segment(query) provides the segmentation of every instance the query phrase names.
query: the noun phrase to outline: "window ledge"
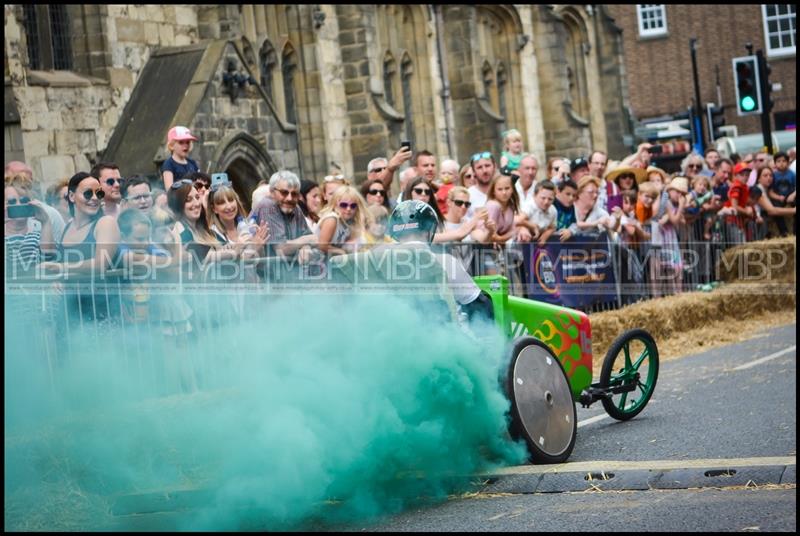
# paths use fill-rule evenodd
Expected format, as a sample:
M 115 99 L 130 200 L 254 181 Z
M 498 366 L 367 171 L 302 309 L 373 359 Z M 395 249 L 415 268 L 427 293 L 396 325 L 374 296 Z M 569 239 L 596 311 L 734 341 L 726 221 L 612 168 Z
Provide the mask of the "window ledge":
M 651 41 L 668 38 L 670 36 L 669 31 L 657 34 L 650 34 L 644 35 L 638 34 L 638 41 Z
M 71 71 L 53 71 L 27 70 L 27 82 L 29 86 L 66 87 L 89 87 L 95 85 L 109 85 L 108 81 L 98 78 L 79 75 Z
M 777 60 L 795 58 L 796 56 L 796 50 L 784 51 L 779 51 L 771 52 L 767 49 L 766 58 L 769 60 Z

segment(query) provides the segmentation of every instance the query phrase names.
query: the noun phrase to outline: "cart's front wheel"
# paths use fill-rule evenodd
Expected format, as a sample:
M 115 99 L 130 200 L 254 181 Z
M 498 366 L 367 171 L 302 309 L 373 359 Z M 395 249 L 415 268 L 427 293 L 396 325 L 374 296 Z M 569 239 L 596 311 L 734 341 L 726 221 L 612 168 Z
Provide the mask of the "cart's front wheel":
M 659 356 L 655 341 L 647 331 L 640 329 L 634 329 L 625 332 L 613 342 L 607 353 L 602 366 L 599 382 L 600 388 L 611 390 L 613 394 L 602 400 L 606 412 L 615 419 L 624 421 L 632 418 L 640 413 L 651 398 L 657 381 L 659 366 Z
M 545 344 L 533 337 L 524 337 L 515 343 L 507 377 L 507 392 L 511 402 L 511 433 L 514 438 L 525 440 L 534 463 L 560 463 L 566 461 L 574 448 L 577 429 L 577 414 L 568 379 L 560 362 Z

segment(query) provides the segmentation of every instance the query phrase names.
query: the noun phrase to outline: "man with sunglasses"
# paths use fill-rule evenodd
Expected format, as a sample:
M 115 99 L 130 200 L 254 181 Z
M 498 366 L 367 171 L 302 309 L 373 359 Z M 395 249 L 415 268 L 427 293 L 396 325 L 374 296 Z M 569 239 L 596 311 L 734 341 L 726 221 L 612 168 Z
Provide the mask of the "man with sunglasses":
M 292 171 L 282 170 L 273 174 L 269 179 L 270 197 L 264 199 L 258 207 L 254 207 L 250 216 L 255 218 L 258 225 L 267 221 L 270 232 L 267 255 L 274 255 L 289 256 L 297 254 L 300 263 L 305 265 L 311 258 L 312 252 L 311 245 L 316 243 L 316 238 L 309 228 L 305 218 L 298 204 L 301 195 L 300 190 L 300 180 Z
M 121 189 L 121 184 L 122 178 L 117 164 L 109 162 L 99 162 L 90 170 L 90 175 L 98 180 L 105 195 L 103 202 L 103 214 L 112 216 L 116 218 L 121 211 L 120 206 L 123 199 Z

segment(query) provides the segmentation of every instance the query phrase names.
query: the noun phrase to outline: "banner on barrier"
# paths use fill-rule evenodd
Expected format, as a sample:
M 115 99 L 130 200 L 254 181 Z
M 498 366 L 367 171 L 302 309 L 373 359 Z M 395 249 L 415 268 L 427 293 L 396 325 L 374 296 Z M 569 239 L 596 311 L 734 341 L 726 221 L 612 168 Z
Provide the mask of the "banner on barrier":
M 528 279 L 528 298 L 568 307 L 585 307 L 598 303 L 610 302 L 617 300 L 616 283 L 607 235 L 603 233 L 578 235 L 562 243 L 557 237 L 550 238 L 543 248 L 533 244 L 523 244 L 523 252 L 526 272 Z

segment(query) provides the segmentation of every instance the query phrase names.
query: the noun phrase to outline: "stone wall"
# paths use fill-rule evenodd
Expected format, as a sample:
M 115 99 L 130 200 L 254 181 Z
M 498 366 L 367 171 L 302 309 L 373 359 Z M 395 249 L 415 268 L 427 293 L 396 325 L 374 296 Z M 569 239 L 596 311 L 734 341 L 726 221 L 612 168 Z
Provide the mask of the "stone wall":
M 367 53 L 367 34 L 365 27 L 368 23 L 370 5 L 336 5 L 336 12 L 339 30 L 339 40 L 342 62 L 345 99 L 348 119 L 350 124 L 350 148 L 353 158 L 352 162 L 353 168 L 345 171 L 359 181 L 365 179 L 368 162 L 377 155 L 386 155 L 391 151 L 388 142 L 389 132 L 386 121 L 374 105 L 370 91 L 370 65 Z
M 223 92 L 221 80 L 229 60 L 233 60 L 237 65 L 241 63 L 241 59 L 234 47 L 229 43 L 212 79 L 189 127 L 202 142 L 198 144 L 193 154 L 203 163 L 203 167 L 211 172 L 224 171 L 213 167 L 220 162 L 224 148 L 224 140 L 237 133 L 243 132 L 252 135 L 265 147 L 274 168 L 299 171 L 299 161 L 295 129 L 286 130 L 279 122 L 274 112 L 256 87 L 248 85 L 241 90 L 234 103 L 228 94 Z M 269 175 L 249 178 L 255 183 L 260 179 L 268 179 Z
M 553 14 L 552 9 L 543 5 L 533 9 L 535 39 L 539 69 L 538 73 L 545 134 L 545 145 L 546 157 L 559 156 L 571 158 L 588 155 L 592 147 L 591 135 L 588 128 L 577 123 L 566 112 L 564 103 L 569 100 L 569 89 L 566 75 L 565 38 L 566 30 L 561 19 Z
M 132 88 L 153 47 L 189 44 L 197 41 L 197 19 L 196 6 L 125 5 L 87 6 L 88 12 L 76 11 L 76 6 L 71 6 L 69 12 L 73 31 L 78 37 L 74 51 L 75 71 L 31 71 L 25 68 L 27 52 L 22 29 L 22 11 L 20 5 L 5 5 L 6 52 L 9 56 L 9 76 L 14 82 L 13 91 L 18 104 L 25 158 L 37 176 L 48 182 L 88 169 L 106 145 L 128 99 Z

